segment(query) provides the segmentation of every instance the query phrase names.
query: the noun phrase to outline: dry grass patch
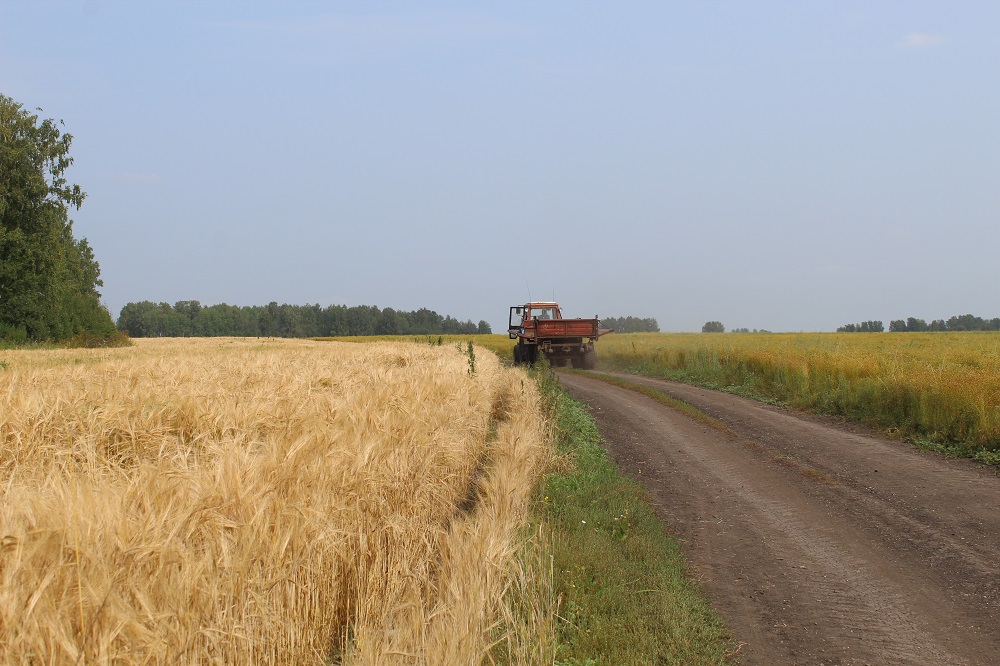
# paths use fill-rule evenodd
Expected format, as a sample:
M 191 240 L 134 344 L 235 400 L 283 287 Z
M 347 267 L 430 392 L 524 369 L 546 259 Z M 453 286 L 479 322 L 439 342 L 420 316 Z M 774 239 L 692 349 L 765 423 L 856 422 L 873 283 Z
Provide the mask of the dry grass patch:
M 390 343 L 355 345 L 309 341 L 211 340 L 140 340 L 128 349 L 5 352 L 0 386 L 5 405 L 0 428 L 0 661 L 6 663 L 481 663 L 496 640 L 513 646 L 511 660 L 528 663 L 545 659 L 545 612 L 510 612 L 511 594 L 533 575 L 519 562 L 530 492 L 551 457 L 536 388 L 522 371 L 503 368 L 492 354 L 479 354 L 473 376 L 466 357 L 454 348 Z

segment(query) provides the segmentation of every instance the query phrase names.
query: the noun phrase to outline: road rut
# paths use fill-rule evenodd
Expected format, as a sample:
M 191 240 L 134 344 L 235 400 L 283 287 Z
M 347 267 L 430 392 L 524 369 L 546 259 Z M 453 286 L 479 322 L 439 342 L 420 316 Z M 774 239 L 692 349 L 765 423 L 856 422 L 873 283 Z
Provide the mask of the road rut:
M 643 483 L 672 533 L 682 540 L 693 572 L 731 630 L 746 664 L 1000 664 L 1000 480 L 992 468 L 982 468 L 967 460 L 947 460 L 828 418 L 799 414 L 728 394 L 656 379 L 618 375 L 688 402 L 726 425 L 731 432 L 703 425 L 641 394 L 586 377 L 561 372 L 560 381 L 574 397 L 590 406 L 609 450 L 621 470 Z

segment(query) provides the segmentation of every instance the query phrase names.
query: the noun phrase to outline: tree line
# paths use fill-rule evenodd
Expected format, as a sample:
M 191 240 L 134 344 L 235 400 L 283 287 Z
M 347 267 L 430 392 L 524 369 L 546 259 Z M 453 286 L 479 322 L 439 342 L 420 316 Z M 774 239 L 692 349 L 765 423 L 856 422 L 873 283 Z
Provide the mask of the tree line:
M 67 182 L 66 171 L 74 162 L 69 153 L 73 136 L 61 130 L 62 124 L 50 119 L 41 120 L 12 99 L 0 94 L 0 338 L 15 343 L 31 341 L 60 341 L 72 338 L 87 338 L 88 342 L 117 340 L 117 334 L 109 312 L 100 304 L 100 268 L 86 239 L 75 239 L 68 211 L 80 208 L 87 194 L 78 185 Z
M 640 318 L 632 316 L 626 317 L 613 317 L 601 319 L 598 325 L 602 328 L 612 329 L 620 333 L 660 332 L 656 318 Z
M 702 333 L 722 333 L 726 332 L 726 329 L 722 322 L 716 321 L 709 321 L 704 324 L 702 328 Z M 772 331 L 764 329 L 750 329 L 746 327 L 740 327 L 732 329 L 731 333 L 758 334 L 765 334 L 772 333 Z
M 870 320 L 855 324 L 851 323 L 837 328 L 837 332 L 884 332 L 884 325 L 882 321 L 878 320 Z
M 910 317 L 905 320 L 894 320 L 890 322 L 889 331 L 894 332 L 956 331 L 995 331 L 1000 330 L 1000 318 L 994 318 L 989 320 L 969 314 L 957 316 L 953 316 L 946 320 L 937 319 L 928 323 L 922 319 Z
M 1000 318 L 986 319 L 969 314 L 953 316 L 946 320 L 940 319 L 932 320 L 929 324 L 923 319 L 912 317 L 890 321 L 889 332 L 945 332 L 968 331 L 1000 331 Z M 855 324 L 848 324 L 838 328 L 836 332 L 884 332 L 884 325 L 882 321 L 874 320 Z
M 454 334 L 463 335 L 488 334 L 492 332 L 488 322 L 460 321 L 425 308 L 410 312 L 398 311 L 391 308 L 380 309 L 376 306 L 316 305 L 295 305 L 271 303 L 265 306 L 239 306 L 224 304 L 203 306 L 196 299 L 174 303 L 131 302 L 122 308 L 117 324 L 118 329 L 133 337 L 254 337 L 258 336 L 287 338 L 392 335 Z

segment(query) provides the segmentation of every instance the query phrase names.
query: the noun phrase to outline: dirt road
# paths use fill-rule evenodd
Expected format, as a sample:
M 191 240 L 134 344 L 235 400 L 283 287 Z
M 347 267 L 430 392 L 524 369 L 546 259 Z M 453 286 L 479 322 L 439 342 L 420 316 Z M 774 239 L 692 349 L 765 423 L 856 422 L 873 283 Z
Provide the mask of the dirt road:
M 983 469 L 968 460 L 947 460 L 824 418 L 798 414 L 727 394 L 666 381 L 627 376 L 628 380 L 652 386 L 693 405 L 727 425 L 731 433 L 703 425 L 643 395 L 593 379 L 562 373 L 559 380 L 574 397 L 590 406 L 611 453 L 623 471 L 644 483 L 673 534 L 684 541 L 693 572 L 741 646 L 739 653 L 747 664 L 1000 664 L 1000 480 L 993 469 Z

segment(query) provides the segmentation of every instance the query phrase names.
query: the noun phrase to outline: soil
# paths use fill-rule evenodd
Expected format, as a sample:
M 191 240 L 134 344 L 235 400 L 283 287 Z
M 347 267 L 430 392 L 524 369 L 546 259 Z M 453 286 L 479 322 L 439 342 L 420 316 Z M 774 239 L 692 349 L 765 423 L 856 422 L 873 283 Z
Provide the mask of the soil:
M 574 397 L 590 406 L 610 453 L 623 472 L 642 482 L 673 535 L 682 540 L 692 573 L 732 633 L 740 660 L 748 664 L 1000 664 L 1000 481 L 996 469 L 942 457 L 832 419 L 792 412 L 726 393 L 655 379 L 617 375 L 655 388 L 691 404 L 727 425 L 731 433 L 701 424 L 641 394 L 585 377 L 561 372 L 560 381 Z

